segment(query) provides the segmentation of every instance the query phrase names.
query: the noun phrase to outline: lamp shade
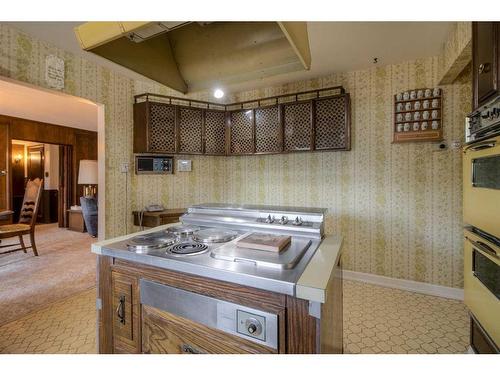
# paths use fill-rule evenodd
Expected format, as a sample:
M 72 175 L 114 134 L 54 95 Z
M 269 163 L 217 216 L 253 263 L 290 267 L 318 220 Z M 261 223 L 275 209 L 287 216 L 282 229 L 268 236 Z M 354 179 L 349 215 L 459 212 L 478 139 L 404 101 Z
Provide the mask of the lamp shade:
M 85 185 L 98 185 L 97 160 L 80 160 L 79 169 L 78 180 L 78 184 Z

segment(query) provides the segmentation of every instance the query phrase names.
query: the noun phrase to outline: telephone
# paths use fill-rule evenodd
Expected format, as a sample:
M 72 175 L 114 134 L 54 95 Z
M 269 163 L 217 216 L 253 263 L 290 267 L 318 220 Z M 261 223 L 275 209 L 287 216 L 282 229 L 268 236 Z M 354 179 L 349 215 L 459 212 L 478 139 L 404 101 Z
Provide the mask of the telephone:
M 145 207 L 145 211 L 152 212 L 156 212 L 165 210 L 164 206 L 160 204 L 152 204 Z

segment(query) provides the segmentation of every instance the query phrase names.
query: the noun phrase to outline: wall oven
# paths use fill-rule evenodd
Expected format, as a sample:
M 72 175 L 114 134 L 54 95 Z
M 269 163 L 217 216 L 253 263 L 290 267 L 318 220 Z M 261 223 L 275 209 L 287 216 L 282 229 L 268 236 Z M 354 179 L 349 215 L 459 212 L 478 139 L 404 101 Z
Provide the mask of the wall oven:
M 470 341 L 472 349 L 479 353 L 497 353 L 500 345 L 500 97 L 497 97 L 470 115 L 466 122 L 466 144 L 464 148 L 463 168 L 463 191 L 464 197 L 463 210 L 465 227 L 464 234 L 465 238 L 464 247 L 464 294 L 465 302 L 469 309 L 471 317 Z
M 485 238 L 480 231 L 472 227 L 466 227 L 464 233 L 465 237 L 464 252 L 464 264 L 465 268 L 464 281 L 464 294 L 465 302 L 472 314 L 471 325 L 471 345 L 477 352 L 497 352 L 500 345 L 500 243 L 495 243 Z
M 500 136 L 473 143 L 464 148 L 464 170 L 463 174 L 464 182 L 463 190 L 464 196 L 464 220 L 466 225 L 471 225 L 492 236 L 500 239 Z

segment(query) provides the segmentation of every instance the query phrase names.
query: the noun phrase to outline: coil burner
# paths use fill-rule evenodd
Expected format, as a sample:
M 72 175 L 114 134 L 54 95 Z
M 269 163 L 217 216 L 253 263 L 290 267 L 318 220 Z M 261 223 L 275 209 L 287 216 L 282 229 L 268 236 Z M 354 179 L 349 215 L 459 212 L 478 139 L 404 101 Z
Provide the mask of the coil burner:
M 127 248 L 131 251 L 138 253 L 145 253 L 149 250 L 156 249 L 168 246 L 173 244 L 177 241 L 177 237 L 173 234 L 163 233 L 159 234 L 155 233 L 153 234 L 149 234 L 141 235 L 131 238 L 127 243 Z
M 195 255 L 203 253 L 208 251 L 208 246 L 204 244 L 195 242 L 181 242 L 183 243 L 176 244 L 172 246 L 167 249 L 167 253 L 176 256 L 184 256 Z
M 197 231 L 193 235 L 193 239 L 198 242 L 207 243 L 222 243 L 230 241 L 237 237 L 238 235 L 237 231 L 219 229 L 213 228 L 205 229 Z

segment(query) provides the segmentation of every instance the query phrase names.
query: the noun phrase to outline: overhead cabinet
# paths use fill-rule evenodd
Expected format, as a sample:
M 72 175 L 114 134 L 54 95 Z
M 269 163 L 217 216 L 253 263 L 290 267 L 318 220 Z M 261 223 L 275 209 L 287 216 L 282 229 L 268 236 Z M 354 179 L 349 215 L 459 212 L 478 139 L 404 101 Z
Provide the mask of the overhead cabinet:
M 283 147 L 283 138 L 281 122 L 280 107 L 277 105 L 255 109 L 255 153 L 278 153 L 282 151 Z
M 283 106 L 284 114 L 284 151 L 303 151 L 312 150 L 313 130 L 313 120 L 312 101 L 300 102 L 290 104 L 286 104 Z
M 204 140 L 205 146 L 204 153 L 211 155 L 225 155 L 226 151 L 225 132 L 226 134 L 226 115 L 225 111 L 215 110 L 204 110 Z
M 134 107 L 134 153 L 176 153 L 183 154 L 236 155 L 267 154 L 307 151 L 350 150 L 350 98 L 341 86 L 324 89 L 284 95 L 246 102 L 223 105 L 200 101 L 149 94 L 137 95 Z
M 179 107 L 178 112 L 178 153 L 184 153 L 201 154 L 203 151 L 203 111 L 200 109 Z
M 473 22 L 472 31 L 473 65 L 474 110 L 485 104 L 491 99 L 498 95 L 500 88 L 500 22 Z
M 254 120 L 253 110 L 240 110 L 238 111 L 233 111 L 228 114 L 229 119 L 230 153 L 234 155 L 241 154 L 250 154 L 254 153 Z

